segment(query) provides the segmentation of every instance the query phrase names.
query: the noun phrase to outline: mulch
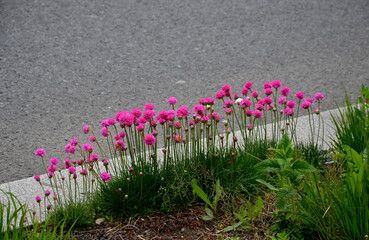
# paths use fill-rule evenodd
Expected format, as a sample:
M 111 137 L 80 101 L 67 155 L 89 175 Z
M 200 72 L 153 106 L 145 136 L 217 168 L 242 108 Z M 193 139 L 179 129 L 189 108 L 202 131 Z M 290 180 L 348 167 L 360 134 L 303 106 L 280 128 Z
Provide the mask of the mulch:
M 231 232 L 226 234 L 218 232 L 229 225 L 223 226 L 223 224 L 202 220 L 201 216 L 206 215 L 202 207 L 194 207 L 179 211 L 173 214 L 157 214 L 133 220 L 131 219 L 127 222 L 115 222 L 111 223 L 105 222 L 95 226 L 91 229 L 80 230 L 74 232 L 76 239 L 85 240 L 115 240 L 130 239 L 134 240 L 159 239 L 185 239 L 189 240 L 202 239 L 225 239 L 229 236 L 236 236 L 240 239 L 264 239 L 263 234 L 257 232 L 240 230 L 236 232 Z

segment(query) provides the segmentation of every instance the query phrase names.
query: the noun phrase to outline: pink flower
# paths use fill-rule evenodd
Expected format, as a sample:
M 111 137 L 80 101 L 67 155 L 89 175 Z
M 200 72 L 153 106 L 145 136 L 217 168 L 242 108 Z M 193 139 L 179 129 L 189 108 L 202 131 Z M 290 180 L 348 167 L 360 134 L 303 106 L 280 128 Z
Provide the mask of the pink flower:
M 286 97 L 281 97 L 280 99 L 279 97 L 278 104 L 285 104 L 286 102 Z
M 162 119 L 167 120 L 167 118 L 168 112 L 166 111 L 162 111 L 157 115 L 156 119 L 157 117 L 157 121 L 158 120 Z
M 45 150 L 41 148 L 35 151 L 35 155 L 40 158 L 41 156 L 42 158 L 45 154 Z
M 272 103 L 273 99 L 269 97 L 268 97 L 264 98 L 265 105 L 266 104 L 270 105 Z
M 226 108 L 230 107 L 234 105 L 234 101 L 230 100 L 226 100 L 228 101 L 225 101 L 224 106 Z
M 89 140 L 92 142 L 95 142 L 96 141 L 96 137 L 94 136 L 90 136 Z
M 69 143 L 70 144 L 66 144 L 65 149 L 64 149 L 66 153 L 69 153 L 69 149 L 71 148 L 71 144 Z
M 35 175 L 34 178 L 36 181 L 40 181 L 40 175 Z
M 247 89 L 251 89 L 253 84 L 250 80 L 249 82 L 245 82 L 247 83 L 243 86 Z
M 77 138 L 73 138 L 73 140 L 72 138 L 70 143 L 73 147 L 74 146 L 78 144 L 78 139 Z
M 88 164 L 89 163 L 92 162 L 97 161 L 99 157 L 98 154 L 94 154 L 90 155 L 87 159 Z
M 223 87 L 221 88 L 223 92 L 227 93 L 228 92 L 230 91 L 231 87 L 230 85 L 223 85 L 225 86 L 221 86 Z
M 151 146 L 153 146 L 156 142 L 156 138 L 152 135 L 146 135 L 144 139 L 146 144 L 146 145 Z
M 146 110 L 143 115 L 144 119 L 148 121 L 151 121 L 156 114 L 156 111 L 154 110 Z
M 49 179 L 50 177 L 51 179 L 54 175 L 54 172 L 48 172 Z
M 324 95 L 321 93 L 316 93 L 314 96 L 315 99 L 319 101 L 324 99 Z
M 176 143 L 180 143 L 182 140 L 182 136 L 180 134 L 176 134 L 173 138 Z
M 65 167 L 67 170 L 70 166 L 71 168 L 71 163 L 70 159 L 66 159 L 64 161 Z
M 224 110 L 224 114 L 225 112 L 228 116 L 229 115 L 233 112 L 231 108 L 227 108 Z
M 190 126 L 194 125 L 194 121 L 189 121 L 188 125 Z
M 311 102 L 307 101 L 306 101 L 302 103 L 301 106 L 302 109 L 307 109 L 311 106 Z
M 193 110 L 194 114 L 203 116 L 205 114 L 204 107 L 203 105 L 197 105 L 193 107 Z
M 103 121 L 102 119 L 101 126 L 104 127 L 110 126 L 109 125 L 108 119 L 104 119 Z
M 177 99 L 174 97 L 170 97 L 167 101 L 168 104 L 173 105 L 177 102 Z
M 123 126 L 127 126 L 129 127 L 133 124 L 135 116 L 134 118 L 134 116 L 129 114 L 129 113 L 125 111 L 123 112 L 118 112 L 116 115 L 116 120 L 120 122 Z
M 282 91 L 280 91 L 282 95 L 287 97 L 288 96 L 290 92 L 290 88 L 289 88 L 285 86 L 280 90 Z
M 118 134 L 119 138 L 122 139 L 126 136 L 126 133 L 124 132 L 122 132 Z
M 216 95 L 216 99 L 222 99 L 225 95 L 225 93 L 223 92 L 217 92 Z
M 311 103 L 311 104 L 315 101 L 311 98 L 306 98 L 305 102 L 306 101 L 307 101 Z
M 266 95 L 268 95 L 268 96 L 272 94 L 273 92 L 274 91 L 270 88 L 268 88 L 264 90 Z
M 41 197 L 40 196 L 36 196 L 35 200 L 39 203 L 41 202 Z
M 142 115 L 142 113 L 140 109 L 133 109 L 132 108 L 131 113 L 134 117 L 134 118 L 139 119 Z
M 261 112 L 258 110 L 254 110 L 253 113 L 254 117 L 257 118 L 262 118 L 263 116 L 262 112 Z
M 146 103 L 143 108 L 145 110 L 152 110 L 156 107 L 151 103 Z
M 115 123 L 115 118 L 111 118 L 107 120 L 109 121 L 108 122 L 109 126 L 113 126 Z
M 251 95 L 255 98 L 259 97 L 258 96 L 258 92 L 257 91 L 253 91 Z
M 288 106 L 286 107 L 293 109 L 296 105 L 297 104 L 293 101 L 288 101 L 286 105 Z
M 248 116 L 252 116 L 253 114 L 253 110 L 246 110 L 246 115 Z
M 143 131 L 145 127 L 145 124 L 141 124 L 143 123 L 140 124 L 135 128 L 139 131 Z
M 83 160 L 78 160 L 77 163 L 77 165 L 81 166 L 83 162 Z
M 260 104 L 258 104 L 254 107 L 258 110 L 264 110 L 265 109 L 264 105 Z
M 68 170 L 70 174 L 72 174 L 76 173 L 76 168 L 74 167 L 69 167 Z
M 314 109 L 314 113 L 318 115 L 320 114 L 320 112 L 319 108 L 315 108 L 317 109 Z
M 237 99 L 238 97 L 238 93 L 234 93 L 233 95 L 234 99 Z
M 210 115 L 215 119 L 217 120 L 221 119 L 221 115 L 220 117 L 216 112 L 214 112 Z
M 284 111 L 284 114 L 289 115 L 293 115 L 294 111 L 294 110 L 290 108 L 286 108 Z
M 58 159 L 56 158 L 51 158 L 49 161 L 50 164 L 53 165 L 57 166 L 59 163 Z
M 272 83 L 273 88 L 278 89 L 281 85 L 281 81 L 278 80 L 274 80 Z
M 88 125 L 86 125 L 83 127 L 83 131 L 86 135 L 88 133 L 90 129 Z
M 253 125 L 249 124 L 248 124 L 247 128 L 249 128 L 247 129 L 251 131 L 253 129 Z
M 100 177 L 103 181 L 108 183 L 109 182 L 111 181 L 111 177 L 110 174 L 109 174 L 105 172 L 103 173 L 101 173 Z
M 47 197 L 52 193 L 48 190 L 45 191 L 45 196 Z
M 80 173 L 82 175 L 87 175 L 87 169 L 82 169 Z
M 266 82 L 264 85 L 264 90 L 267 89 L 271 88 L 272 86 L 273 85 L 269 82 Z
M 173 120 L 175 118 L 175 114 L 176 114 L 174 110 L 170 110 L 166 113 L 168 113 L 167 116 L 167 120 Z
M 305 94 L 302 92 L 300 91 L 296 93 L 295 96 L 298 100 L 301 100 L 305 98 Z
M 150 122 L 151 126 L 156 127 L 157 126 L 157 122 L 156 121 L 152 121 Z
M 175 127 L 179 129 L 180 127 L 181 129 L 181 124 L 182 123 L 178 122 L 174 124 Z
M 166 120 L 164 119 L 160 119 L 158 120 L 161 125 L 165 124 L 166 122 Z
M 146 122 L 151 120 L 152 119 L 148 120 L 144 119 L 146 118 L 141 118 L 135 121 L 137 122 L 135 123 L 140 124 L 145 124 Z
M 83 151 L 88 152 L 92 152 L 93 150 L 93 148 L 90 144 L 86 143 L 85 144 L 84 143 L 82 147 Z
M 187 108 L 187 106 L 183 105 L 185 106 L 181 106 L 177 111 L 177 117 L 187 117 L 190 113 Z
M 120 151 L 124 150 L 125 146 L 124 142 L 121 140 L 116 141 L 114 144 L 114 148 L 115 146 L 116 150 Z
M 242 101 L 241 99 L 240 106 L 245 107 L 251 107 L 252 106 L 252 102 L 248 99 L 243 99 Z
M 102 136 L 107 137 L 110 135 L 109 132 L 106 127 L 103 127 L 101 130 L 101 132 Z
M 241 90 L 241 94 L 245 96 L 248 94 L 249 90 L 246 88 Z

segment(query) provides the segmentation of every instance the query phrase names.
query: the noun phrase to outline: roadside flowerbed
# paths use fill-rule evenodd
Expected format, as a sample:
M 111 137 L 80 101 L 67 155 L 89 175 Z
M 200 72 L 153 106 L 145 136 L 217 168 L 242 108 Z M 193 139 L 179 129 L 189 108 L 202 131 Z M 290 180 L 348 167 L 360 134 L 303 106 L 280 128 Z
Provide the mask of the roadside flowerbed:
M 43 190 L 45 196 L 34 196 L 39 208 L 31 213 L 31 220 L 37 227 L 37 222 L 44 218 L 55 230 L 65 226 L 81 229 L 91 226 L 99 219 L 109 222 L 138 221 L 154 213 L 159 214 L 183 211 L 201 203 L 203 207 L 201 221 L 207 221 L 216 226 L 209 238 L 218 239 L 234 236 L 235 238 L 256 235 L 273 239 L 301 239 L 305 238 L 330 239 L 362 238 L 369 232 L 368 187 L 369 178 L 367 174 L 369 125 L 369 90 L 363 86 L 359 105 L 352 107 L 350 100 L 346 97 L 347 109 L 338 116 L 332 116 L 337 132 L 330 150 L 323 149 L 324 137 L 324 120 L 320 113 L 324 96 L 321 92 L 307 98 L 303 92 L 291 93 L 291 89 L 277 80 L 265 83 L 262 90 L 253 89 L 253 82 L 246 82 L 239 93 L 233 93 L 230 85 L 224 85 L 214 98 L 201 98 L 198 105 L 191 108 L 185 105 L 179 106 L 176 98 L 172 97 L 167 100 L 170 110 L 158 112 L 153 104 L 147 103 L 141 108 L 118 112 L 114 118 L 104 119 L 101 123 L 101 129 L 93 129 L 87 125 L 82 128 L 90 141 L 84 143 L 74 137 L 63 149 L 70 156 L 61 162 L 54 157 L 47 161 L 45 149 L 39 149 L 34 153 L 42 161 L 50 188 L 44 185 L 39 175 L 33 177 Z M 302 113 L 308 116 L 307 134 L 309 142 L 300 142 L 296 132 L 298 117 Z M 217 103 L 224 107 L 223 112 L 217 112 Z M 19 222 L 25 221 L 26 213 Z

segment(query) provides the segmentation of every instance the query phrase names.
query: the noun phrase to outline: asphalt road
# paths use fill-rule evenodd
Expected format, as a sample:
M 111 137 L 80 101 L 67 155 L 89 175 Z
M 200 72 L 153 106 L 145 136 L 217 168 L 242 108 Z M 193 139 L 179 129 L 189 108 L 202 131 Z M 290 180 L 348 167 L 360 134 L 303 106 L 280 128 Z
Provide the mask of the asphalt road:
M 181 104 L 192 106 L 202 97 L 212 97 L 222 85 L 229 84 L 239 91 L 246 81 L 252 81 L 260 88 L 264 82 L 279 79 L 294 92 L 300 90 L 310 96 L 317 92 L 325 93 L 324 109 L 335 108 L 333 97 L 342 103 L 344 92 L 341 86 L 345 86 L 350 96 L 355 97 L 359 92 L 361 84 L 369 84 L 369 0 L 299 0 L 208 1 L 194 0 L 144 0 L 130 1 L 66 0 L 58 1 L 36 0 L 0 0 L 0 183 L 7 182 L 42 173 L 41 162 L 33 155 L 36 149 L 42 147 L 47 151 L 46 158 L 56 157 L 62 160 L 68 157 L 64 152 L 65 141 L 77 136 L 82 142 L 87 140 L 81 129 L 86 123 L 98 129 L 101 119 L 115 116 L 115 112 L 143 106 L 147 102 L 151 102 L 162 110 L 169 109 L 165 100 L 174 95 Z

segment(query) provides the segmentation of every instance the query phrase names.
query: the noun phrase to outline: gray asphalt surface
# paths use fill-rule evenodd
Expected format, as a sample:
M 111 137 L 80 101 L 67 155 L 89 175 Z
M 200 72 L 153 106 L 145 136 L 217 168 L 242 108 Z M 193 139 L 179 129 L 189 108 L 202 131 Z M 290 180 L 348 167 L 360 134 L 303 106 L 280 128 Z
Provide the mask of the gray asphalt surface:
M 369 84 L 369 0 L 319 0 L 297 1 L 293 0 L 215 1 L 190 0 L 132 1 L 65 0 L 59 1 L 35 0 L 0 0 L 0 183 L 7 182 L 42 173 L 41 162 L 33 155 L 36 149 L 42 147 L 47 151 L 46 158 L 56 157 L 62 160 L 68 157 L 64 152 L 65 141 L 77 136 L 81 142 L 87 140 L 81 129 L 86 123 L 97 129 L 102 119 L 115 116 L 115 112 L 143 106 L 147 102 L 152 102 L 160 110 L 169 109 L 165 100 L 174 95 L 181 104 L 192 106 L 202 97 L 212 97 L 222 85 L 229 84 L 239 91 L 246 81 L 254 81 L 259 90 L 265 81 L 280 80 L 294 92 L 300 90 L 311 96 L 318 91 L 327 95 L 323 110 L 335 108 L 333 98 L 343 102 L 343 84 L 352 98 L 359 93 L 361 84 Z

